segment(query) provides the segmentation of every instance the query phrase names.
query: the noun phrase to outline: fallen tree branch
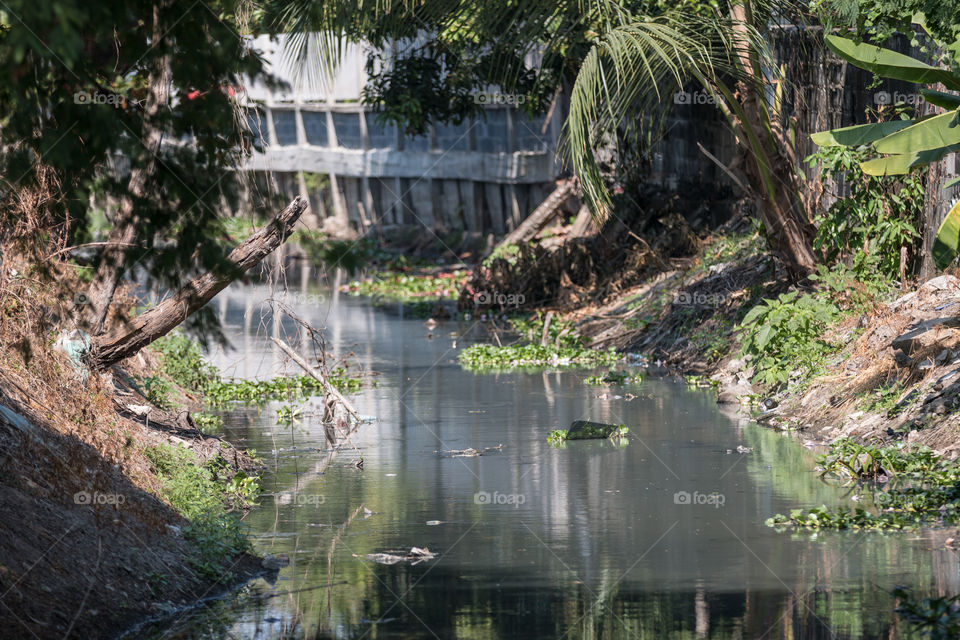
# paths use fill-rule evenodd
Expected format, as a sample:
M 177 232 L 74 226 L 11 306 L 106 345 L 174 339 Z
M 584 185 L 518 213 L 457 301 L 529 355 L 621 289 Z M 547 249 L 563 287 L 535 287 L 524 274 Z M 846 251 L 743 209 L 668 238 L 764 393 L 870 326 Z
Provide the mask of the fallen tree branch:
M 186 284 L 172 297 L 133 319 L 129 325 L 103 337 L 93 340 L 87 362 L 91 369 L 101 371 L 134 354 L 157 339 L 165 335 L 182 323 L 185 319 L 202 307 L 240 275 L 258 264 L 284 242 L 292 232 L 295 224 L 308 205 L 306 200 L 298 195 L 287 207 L 245 241 L 233 249 L 226 259 L 231 268 L 229 272 L 206 273 Z
M 285 342 L 275 337 L 271 337 L 271 340 L 279 347 L 298 365 L 309 375 L 321 383 L 324 387 L 326 391 L 340 402 L 350 415 L 354 417 L 358 424 L 362 422 L 360 415 L 348 400 L 321 374 L 313 368 Z

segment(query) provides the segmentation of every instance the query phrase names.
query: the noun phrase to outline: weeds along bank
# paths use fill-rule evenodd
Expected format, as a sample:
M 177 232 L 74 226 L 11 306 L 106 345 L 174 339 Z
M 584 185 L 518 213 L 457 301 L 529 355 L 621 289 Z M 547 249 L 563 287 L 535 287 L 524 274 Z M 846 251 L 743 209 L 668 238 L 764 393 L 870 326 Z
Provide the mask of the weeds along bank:
M 262 402 L 264 398 L 311 392 L 313 379 L 289 378 L 253 383 L 222 380 L 215 369 L 204 363 L 198 345 L 180 336 L 168 337 L 101 375 L 89 373 L 68 355 L 72 337 L 62 329 L 78 285 L 69 270 L 46 275 L 29 266 L 14 263 L 8 253 L 0 279 L 0 598 L 0 635 L 7 637 L 65 637 L 110 638 L 149 617 L 172 615 L 265 570 L 253 555 L 239 516 L 258 495 L 258 463 L 254 454 L 241 451 L 213 435 L 219 423 L 214 407 L 230 402 Z M 340 376 L 335 381 L 343 390 L 359 383 Z

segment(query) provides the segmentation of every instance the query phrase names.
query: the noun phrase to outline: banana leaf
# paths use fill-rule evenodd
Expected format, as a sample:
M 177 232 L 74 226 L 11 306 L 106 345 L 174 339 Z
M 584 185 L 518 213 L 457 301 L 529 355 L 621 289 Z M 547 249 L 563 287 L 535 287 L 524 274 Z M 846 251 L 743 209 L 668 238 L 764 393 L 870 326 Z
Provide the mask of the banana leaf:
M 960 126 L 957 121 L 957 112 L 951 111 L 917 123 L 887 136 L 875 142 L 874 147 L 878 153 L 889 154 L 901 154 L 922 152 L 958 144 L 960 144 Z
M 960 95 L 933 90 L 931 89 L 921 88 L 919 92 L 927 102 L 936 106 L 953 111 L 960 108 Z
M 811 135 L 812 141 L 819 146 L 824 147 L 834 146 L 855 147 L 871 143 L 912 125 L 916 121 L 910 120 L 894 120 L 883 122 L 852 126 L 831 130 L 819 132 Z
M 939 160 L 949 153 L 960 150 L 960 144 L 915 153 L 908 153 L 885 156 L 865 161 L 860 164 L 861 168 L 867 175 L 876 176 L 901 175 L 908 173 L 912 169 L 917 168 Z
M 941 82 L 949 88 L 960 91 L 960 79 L 948 70 L 931 66 L 903 54 L 864 43 L 859 44 L 850 39 L 828 34 L 825 38 L 827 46 L 839 56 L 856 66 L 872 72 L 882 77 L 896 79 L 921 84 L 934 84 Z
M 940 269 L 944 269 L 952 263 L 957 255 L 960 242 L 960 200 L 951 209 L 938 229 L 932 249 L 932 255 L 935 265 Z

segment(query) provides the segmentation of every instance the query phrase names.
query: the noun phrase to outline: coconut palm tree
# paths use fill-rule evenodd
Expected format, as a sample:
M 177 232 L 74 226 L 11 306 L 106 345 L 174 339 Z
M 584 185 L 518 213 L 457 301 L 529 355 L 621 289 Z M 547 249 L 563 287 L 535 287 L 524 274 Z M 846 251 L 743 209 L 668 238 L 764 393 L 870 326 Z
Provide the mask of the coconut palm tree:
M 782 127 L 778 104 L 765 97 L 775 68 L 763 37 L 769 24 L 784 15 L 789 1 L 735 0 L 717 5 L 691 0 L 674 5 L 655 0 L 509 0 L 499 3 L 464 0 L 360 0 L 353 2 L 309 2 L 305 0 L 277 0 L 268 7 L 274 29 L 291 34 L 287 41 L 287 55 L 314 78 L 335 63 L 346 39 L 367 40 L 378 46 L 393 38 L 428 38 L 437 51 L 465 51 L 467 42 L 482 62 L 472 67 L 481 86 L 495 83 L 508 90 L 520 85 L 540 96 L 551 94 L 567 78 L 572 80 L 569 115 L 565 124 L 564 151 L 580 181 L 586 201 L 599 219 L 606 217 L 612 201 L 594 154 L 625 123 L 656 127 L 673 102 L 673 93 L 692 82 L 711 95 L 732 129 L 745 159 L 742 165 L 748 189 L 756 199 L 771 247 L 779 254 L 792 274 L 800 278 L 813 270 L 816 260 L 811 248 L 814 230 L 799 195 L 798 168 L 791 141 Z M 542 60 L 536 78 L 525 77 L 522 61 L 527 53 L 536 53 Z

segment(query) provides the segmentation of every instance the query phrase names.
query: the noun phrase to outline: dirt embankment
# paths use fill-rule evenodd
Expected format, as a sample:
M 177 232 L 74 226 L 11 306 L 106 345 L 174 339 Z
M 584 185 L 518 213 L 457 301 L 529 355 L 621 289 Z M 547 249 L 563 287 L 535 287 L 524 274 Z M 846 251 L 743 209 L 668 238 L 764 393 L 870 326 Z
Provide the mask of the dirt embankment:
M 733 211 L 741 221 L 749 203 L 713 193 L 667 191 L 651 187 L 640 198 L 642 205 L 632 199 L 596 233 L 580 237 L 565 237 L 570 228 L 561 224 L 546 228 L 535 243 L 505 248 L 503 256 L 495 253 L 475 270 L 460 295 L 458 307 L 461 311 L 484 312 L 513 311 L 498 300 L 521 299 L 523 309 L 548 308 L 563 312 L 574 312 L 579 309 L 594 308 L 623 298 L 633 288 L 646 282 L 658 274 L 689 262 L 702 249 L 702 239 L 717 222 L 729 219 Z
M 241 452 L 196 430 L 186 412 L 174 416 L 149 405 L 120 368 L 105 376 L 81 375 L 66 354 L 53 347 L 53 336 L 42 329 L 51 316 L 36 307 L 38 298 L 24 298 L 25 284 L 8 284 L 5 299 L 6 305 L 0 343 L 0 638 L 112 638 L 141 620 L 191 606 L 261 571 L 259 560 L 243 553 L 213 567 L 197 564 L 196 544 L 184 538 L 188 523 L 160 498 L 162 484 L 144 451 L 161 443 L 190 447 L 201 461 L 212 455 L 222 455 L 227 465 L 250 468 L 253 462 Z M 127 363 L 128 368 L 147 367 L 151 364 L 140 356 Z M 34 323 L 15 321 L 21 312 Z
M 774 408 L 763 413 L 760 421 L 774 428 L 797 430 L 804 440 L 819 443 L 831 442 L 840 437 L 854 437 L 863 442 L 905 441 L 924 444 L 951 458 L 960 454 L 960 280 L 950 274 L 935 278 L 892 302 L 877 305 L 870 313 L 849 317 L 830 329 L 825 338 L 840 348 L 828 358 L 824 372 L 799 388 L 790 385 L 773 393 L 752 383 L 753 368 L 738 355 L 737 323 L 762 298 L 774 297 L 788 288 L 775 259 L 761 252 L 747 251 L 734 260 L 664 271 L 602 307 L 580 310 L 569 315 L 593 346 L 647 353 L 676 372 L 710 377 L 719 383 L 718 402 L 732 404 L 763 396 Z
M 820 441 L 832 441 L 840 437 L 855 437 L 861 442 L 902 440 L 926 445 L 951 458 L 960 455 L 960 332 L 960 280 L 950 274 L 929 281 L 893 302 L 835 328 L 833 339 L 844 344 L 843 357 L 800 393 L 786 392 L 780 415 L 771 416 L 772 425 L 796 427 L 807 437 Z

